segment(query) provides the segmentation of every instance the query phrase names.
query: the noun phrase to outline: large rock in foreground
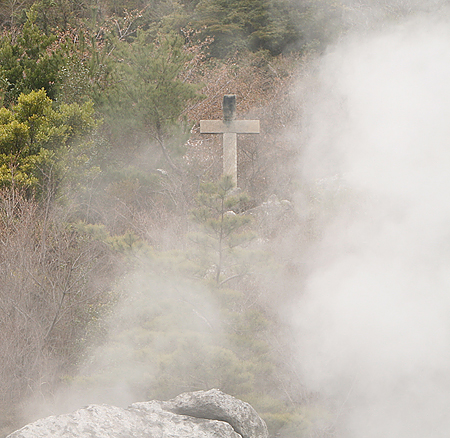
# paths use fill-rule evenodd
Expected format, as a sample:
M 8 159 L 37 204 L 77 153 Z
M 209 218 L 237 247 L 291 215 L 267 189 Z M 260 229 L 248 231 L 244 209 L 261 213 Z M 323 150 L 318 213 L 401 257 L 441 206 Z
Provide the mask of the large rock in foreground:
M 223 421 L 231 425 L 234 430 L 244 438 L 257 438 L 268 437 L 267 429 L 264 422 L 255 411 L 252 406 L 218 390 L 213 389 L 209 391 L 201 391 L 188 393 L 184 393 L 173 399 L 167 402 L 163 403 L 164 408 L 177 414 L 199 418 Z
M 135 403 L 125 409 L 106 405 L 92 405 L 69 414 L 48 417 L 34 422 L 11 434 L 6 438 L 194 438 L 268 438 L 268 432 L 264 422 L 250 405 L 220 391 L 214 389 L 209 391 L 201 391 L 182 394 L 174 399 L 165 402 L 155 401 Z

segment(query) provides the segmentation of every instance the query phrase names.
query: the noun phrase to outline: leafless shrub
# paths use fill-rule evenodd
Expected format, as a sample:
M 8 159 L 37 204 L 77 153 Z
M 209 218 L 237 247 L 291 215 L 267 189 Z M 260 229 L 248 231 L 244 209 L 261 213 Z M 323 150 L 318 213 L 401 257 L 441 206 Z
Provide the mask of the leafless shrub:
M 41 208 L 37 202 L 26 197 L 17 189 L 3 189 L 0 193 L 0 390 L 3 396 L 0 400 L 0 427 L 8 427 L 7 423 L 17 421 L 17 412 L 13 412 L 12 407 L 29 397 L 43 396 L 54 389 L 64 375 L 70 374 L 76 367 L 89 334 L 89 324 L 96 319 L 107 300 L 108 286 L 111 282 L 112 260 L 107 245 L 75 230 L 66 220 L 63 213 L 55 208 L 51 210 Z

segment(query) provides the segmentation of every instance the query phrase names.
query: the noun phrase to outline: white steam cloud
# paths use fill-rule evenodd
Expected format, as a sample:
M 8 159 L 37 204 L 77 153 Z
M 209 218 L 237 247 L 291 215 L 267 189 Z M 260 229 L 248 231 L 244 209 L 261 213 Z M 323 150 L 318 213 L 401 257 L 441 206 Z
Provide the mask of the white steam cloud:
M 320 66 L 302 162 L 302 175 L 311 184 L 319 181 L 335 193 L 340 193 L 340 202 L 324 229 L 305 290 L 292 315 L 299 334 L 299 355 L 308 385 L 339 401 L 336 419 L 338 435 L 347 438 L 385 438 L 448 437 L 450 432 L 450 62 L 450 21 L 442 15 L 414 19 L 368 35 L 350 38 L 326 54 Z

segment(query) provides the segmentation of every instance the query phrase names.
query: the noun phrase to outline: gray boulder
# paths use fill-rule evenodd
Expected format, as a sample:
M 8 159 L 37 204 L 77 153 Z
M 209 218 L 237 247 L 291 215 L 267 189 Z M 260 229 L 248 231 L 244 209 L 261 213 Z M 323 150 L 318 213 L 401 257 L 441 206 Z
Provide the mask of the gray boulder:
M 244 438 L 260 438 L 267 437 L 268 433 L 266 425 L 250 404 L 246 403 L 235 398 L 216 389 L 206 391 L 200 391 L 188 393 L 184 393 L 169 401 L 164 403 L 164 408 L 177 414 L 206 419 L 222 421 L 231 425 L 235 431 Z
M 268 438 L 268 432 L 264 422 L 250 405 L 218 390 L 211 390 L 182 394 L 172 400 L 163 402 L 155 401 L 135 403 L 125 409 L 106 405 L 92 405 L 78 410 L 72 413 L 44 418 L 30 424 L 11 434 L 6 438 L 193 438 Z

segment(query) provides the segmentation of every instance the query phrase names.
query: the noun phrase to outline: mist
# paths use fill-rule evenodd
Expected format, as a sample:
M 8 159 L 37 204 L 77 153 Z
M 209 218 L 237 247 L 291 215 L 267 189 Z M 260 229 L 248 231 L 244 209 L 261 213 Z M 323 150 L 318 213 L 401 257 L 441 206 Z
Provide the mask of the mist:
M 310 272 L 298 299 L 289 316 L 297 334 L 296 346 L 299 366 L 307 387 L 322 394 L 334 404 L 333 423 L 339 437 L 347 438 L 448 436 L 450 425 L 448 410 L 450 402 L 450 296 L 448 292 L 450 281 L 450 173 L 450 35 L 448 17 L 442 9 L 439 14 L 418 15 L 396 24 L 386 24 L 380 29 L 348 36 L 322 56 L 307 96 L 307 119 L 304 130 L 298 137 L 303 149 L 298 171 L 306 185 L 329 193 L 331 199 L 320 237 L 309 262 Z

